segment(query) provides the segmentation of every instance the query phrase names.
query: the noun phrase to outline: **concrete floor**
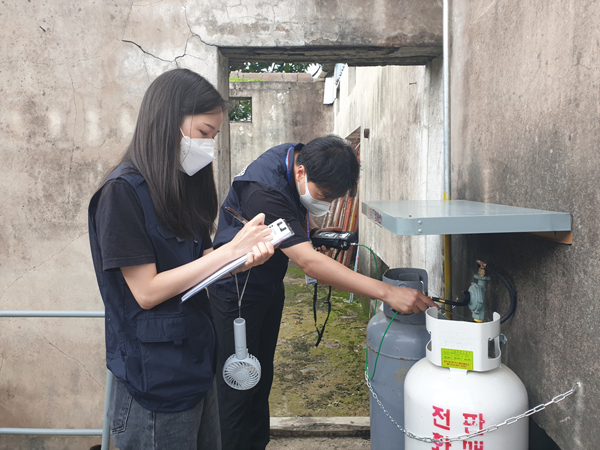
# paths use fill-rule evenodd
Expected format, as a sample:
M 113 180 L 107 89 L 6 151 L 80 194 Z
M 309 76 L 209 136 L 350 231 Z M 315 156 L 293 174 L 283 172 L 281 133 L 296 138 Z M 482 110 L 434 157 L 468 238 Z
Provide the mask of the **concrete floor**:
M 369 436 L 370 422 L 369 417 L 271 417 L 271 440 L 266 450 L 303 450 L 307 449 L 314 450 L 363 450 L 371 448 Z
M 308 449 L 313 450 L 366 450 L 371 448 L 369 439 L 354 437 L 317 437 L 295 438 L 273 437 L 266 450 L 304 450 Z

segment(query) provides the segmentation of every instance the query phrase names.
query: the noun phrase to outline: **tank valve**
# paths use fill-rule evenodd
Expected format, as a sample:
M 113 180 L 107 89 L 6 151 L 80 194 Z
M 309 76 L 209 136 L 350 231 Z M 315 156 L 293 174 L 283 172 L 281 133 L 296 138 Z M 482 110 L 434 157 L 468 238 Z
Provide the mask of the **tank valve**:
M 469 307 L 472 311 L 473 319 L 477 322 L 483 322 L 485 314 L 485 295 L 487 282 L 491 280 L 491 277 L 486 276 L 485 271 L 487 264 L 477 259 L 477 263 L 479 266 L 478 273 L 473 276 L 478 281 L 471 284 L 468 291 L 470 295 Z

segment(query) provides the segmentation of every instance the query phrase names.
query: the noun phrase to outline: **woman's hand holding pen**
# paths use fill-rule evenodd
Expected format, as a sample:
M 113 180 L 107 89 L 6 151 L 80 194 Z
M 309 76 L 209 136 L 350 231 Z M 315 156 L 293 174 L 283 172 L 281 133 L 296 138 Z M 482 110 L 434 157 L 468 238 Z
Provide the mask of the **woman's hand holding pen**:
M 248 253 L 248 258 L 246 263 L 235 271 L 244 271 L 256 266 L 260 265 L 267 261 L 274 253 L 274 249 L 273 245 L 269 242 L 265 243 L 261 242 L 256 246 L 254 246 L 252 252 Z
M 244 254 L 248 254 L 248 260 L 246 264 L 240 267 L 240 271 L 246 270 L 257 265 L 263 264 L 266 261 L 274 254 L 274 248 L 270 241 L 272 240 L 271 230 L 264 224 L 265 215 L 260 213 L 247 223 L 243 227 L 229 244 L 233 248 L 236 255 L 240 256 Z

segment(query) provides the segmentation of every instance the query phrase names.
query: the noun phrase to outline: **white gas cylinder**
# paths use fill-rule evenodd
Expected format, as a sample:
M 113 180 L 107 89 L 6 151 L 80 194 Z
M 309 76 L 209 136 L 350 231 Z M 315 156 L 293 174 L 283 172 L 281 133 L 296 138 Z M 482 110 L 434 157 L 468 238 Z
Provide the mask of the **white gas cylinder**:
M 410 369 L 405 380 L 405 428 L 414 435 L 436 439 L 451 438 L 475 432 L 525 412 L 528 408 L 528 397 L 524 385 L 514 372 L 500 363 L 499 335 L 500 331 L 500 315 L 495 312 L 493 322 L 473 323 L 449 320 L 433 307 L 426 312 L 426 326 L 432 337 L 427 346 L 427 357 L 421 360 Z M 467 440 L 442 443 L 426 443 L 405 436 L 405 450 L 528 450 L 528 420 L 525 418 L 496 430 Z

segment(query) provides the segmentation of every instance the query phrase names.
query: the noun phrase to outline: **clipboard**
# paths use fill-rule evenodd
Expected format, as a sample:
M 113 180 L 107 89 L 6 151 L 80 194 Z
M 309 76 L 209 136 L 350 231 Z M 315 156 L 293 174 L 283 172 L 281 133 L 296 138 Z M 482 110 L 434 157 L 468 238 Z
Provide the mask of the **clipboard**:
M 235 269 L 243 265 L 247 262 L 247 255 L 243 255 L 243 256 L 227 264 L 189 290 L 182 296 L 181 301 L 184 302 L 199 292 L 215 282 Z M 295 234 L 289 227 L 285 220 L 280 218 L 268 226 L 271 230 L 273 238 L 271 242 L 274 247 Z

